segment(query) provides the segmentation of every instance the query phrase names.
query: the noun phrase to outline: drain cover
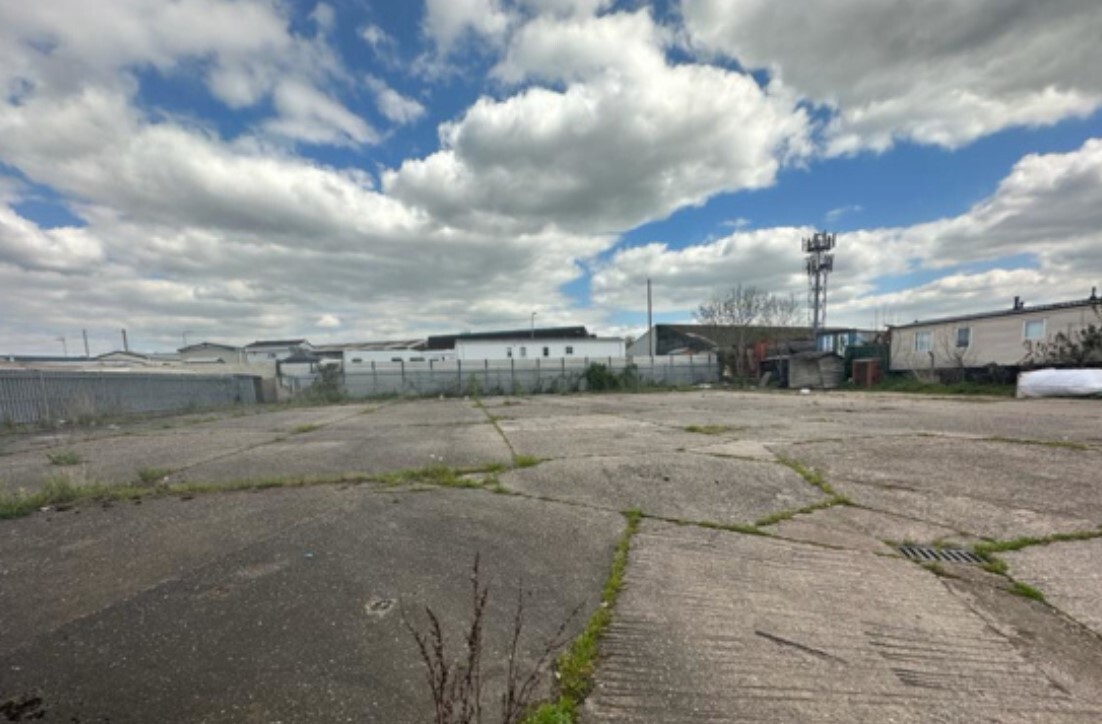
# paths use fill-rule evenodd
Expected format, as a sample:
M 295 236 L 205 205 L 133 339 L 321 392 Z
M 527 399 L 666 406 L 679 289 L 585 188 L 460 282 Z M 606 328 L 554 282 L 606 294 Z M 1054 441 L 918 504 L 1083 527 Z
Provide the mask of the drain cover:
M 973 552 L 961 549 L 931 547 L 927 546 L 897 546 L 898 550 L 909 559 L 921 562 L 940 562 L 974 564 L 984 564 L 984 560 Z

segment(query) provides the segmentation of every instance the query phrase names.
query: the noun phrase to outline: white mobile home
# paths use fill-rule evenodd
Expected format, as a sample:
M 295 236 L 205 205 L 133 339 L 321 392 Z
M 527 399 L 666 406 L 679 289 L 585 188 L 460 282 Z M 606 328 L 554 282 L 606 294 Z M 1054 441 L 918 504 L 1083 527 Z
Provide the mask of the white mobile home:
M 457 339 L 455 345 L 456 358 L 462 361 L 476 360 L 541 359 L 580 359 L 621 358 L 625 356 L 625 341 L 620 338 L 581 337 L 577 338 L 531 338 L 494 339 Z
M 937 319 L 891 327 L 891 371 L 978 368 L 993 365 L 1013 367 L 1045 361 L 1038 356 L 1039 347 L 1051 342 L 1058 333 L 1069 334 L 1102 321 L 1102 300 L 1094 294 L 1086 300 L 1029 307 L 1016 298 L 1011 308 L 998 311 Z

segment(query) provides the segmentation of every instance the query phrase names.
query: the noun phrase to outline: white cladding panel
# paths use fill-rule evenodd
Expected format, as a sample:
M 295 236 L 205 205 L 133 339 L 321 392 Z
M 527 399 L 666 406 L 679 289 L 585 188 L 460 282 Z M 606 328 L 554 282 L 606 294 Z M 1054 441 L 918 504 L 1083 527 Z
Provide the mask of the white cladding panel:
M 366 350 L 343 350 L 343 357 L 344 368 L 349 370 L 361 366 L 368 366 L 372 363 L 433 361 L 450 359 L 454 359 L 454 353 L 450 350 L 417 350 L 405 348 L 381 350 L 374 349 Z
M 601 338 L 536 339 L 486 340 L 456 340 L 456 355 L 459 360 L 548 359 L 573 359 L 619 357 L 625 356 L 625 345 L 623 339 Z

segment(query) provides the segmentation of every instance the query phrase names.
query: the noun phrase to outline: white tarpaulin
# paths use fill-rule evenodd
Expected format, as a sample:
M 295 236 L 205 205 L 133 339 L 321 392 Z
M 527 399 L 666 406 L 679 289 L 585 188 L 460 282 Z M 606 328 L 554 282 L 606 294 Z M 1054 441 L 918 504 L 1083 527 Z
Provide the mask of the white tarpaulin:
M 1017 389 L 1017 398 L 1102 396 L 1102 369 L 1043 369 L 1019 374 Z

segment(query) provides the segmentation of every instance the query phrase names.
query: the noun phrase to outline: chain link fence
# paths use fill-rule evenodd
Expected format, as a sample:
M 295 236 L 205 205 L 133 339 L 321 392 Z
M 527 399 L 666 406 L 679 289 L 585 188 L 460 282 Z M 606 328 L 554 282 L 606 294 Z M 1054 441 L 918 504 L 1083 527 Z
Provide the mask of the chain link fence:
M 80 421 L 125 414 L 181 411 L 239 404 L 254 404 L 258 402 L 259 378 L 245 375 L 216 375 L 116 373 L 32 370 L 0 370 L 0 424 L 28 424 L 62 420 Z
M 339 383 L 346 395 L 354 399 L 396 395 L 419 396 L 457 395 L 531 394 L 582 391 L 587 389 L 586 373 L 592 364 L 601 364 L 611 374 L 630 381 L 627 385 L 682 387 L 719 381 L 719 366 L 715 355 L 709 355 L 655 357 L 549 358 L 498 360 L 367 363 L 360 368 L 344 370 Z M 315 383 L 315 375 L 284 376 L 282 382 L 293 393 L 304 391 Z

